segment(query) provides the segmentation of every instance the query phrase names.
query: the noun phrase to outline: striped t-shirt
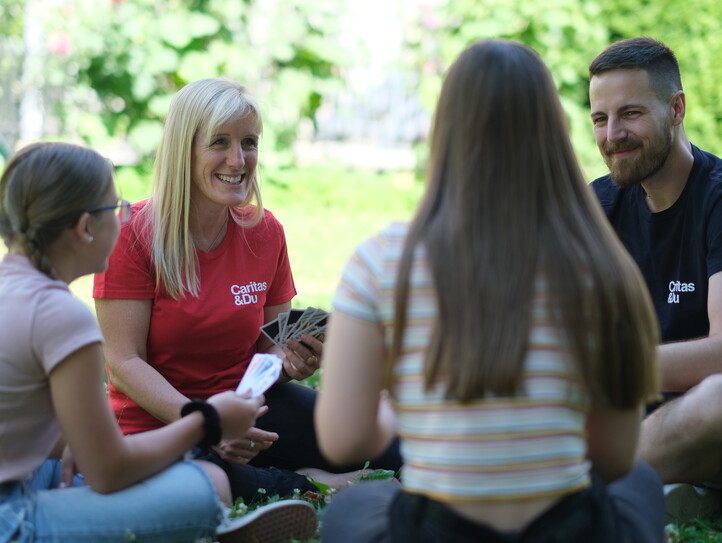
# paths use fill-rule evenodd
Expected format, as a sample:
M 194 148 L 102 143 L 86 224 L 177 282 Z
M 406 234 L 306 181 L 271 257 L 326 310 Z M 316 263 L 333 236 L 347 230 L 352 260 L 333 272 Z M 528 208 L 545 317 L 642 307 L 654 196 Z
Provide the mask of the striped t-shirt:
M 534 296 L 529 348 L 524 365 L 523 392 L 513 397 L 488 397 L 464 404 L 445 397 L 445 384 L 442 380 L 430 391 L 424 391 L 423 361 L 436 313 L 434 284 L 421 247 L 417 248 L 411 272 L 406 327 L 401 355 L 395 367 L 393 392 L 404 464 L 401 479 L 404 490 L 447 502 L 518 500 L 558 497 L 578 491 L 590 484 L 584 429 L 589 402 L 576 377 L 569 354 L 565 349 L 558 330 L 549 323 L 544 283 L 538 280 Z M 345 269 L 333 302 L 334 310 L 380 324 L 389 347 L 391 339 L 395 282 L 407 227 L 405 223 L 394 223 L 381 233 L 361 244 Z

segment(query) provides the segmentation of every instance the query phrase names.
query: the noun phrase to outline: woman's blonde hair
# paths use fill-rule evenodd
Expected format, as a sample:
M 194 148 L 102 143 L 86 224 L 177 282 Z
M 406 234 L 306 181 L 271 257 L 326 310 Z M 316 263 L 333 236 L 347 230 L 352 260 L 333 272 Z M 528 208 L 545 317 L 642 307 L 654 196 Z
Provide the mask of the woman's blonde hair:
M 447 394 L 464 402 L 490 393 L 506 395 L 518 393 L 528 342 L 535 281 L 541 273 L 550 288 L 550 313 L 563 332 L 582 379 L 593 400 L 621 408 L 636 407 L 659 393 L 657 320 L 642 276 L 612 230 L 581 173 L 568 134 L 567 124 L 551 74 L 536 53 L 524 45 L 500 39 L 475 43 L 460 55 L 446 75 L 434 117 L 426 193 L 409 228 L 397 283 L 394 331 L 386 382 L 401 350 L 414 247 L 424 246 L 436 288 L 437 316 L 425 361 L 425 376 L 427 388 L 441 376 L 448 382 Z
M 257 119 L 259 134 L 262 128 L 262 120 L 259 107 L 245 86 L 225 78 L 211 78 L 196 81 L 185 86 L 173 97 L 166 120 L 164 131 L 156 156 L 154 182 L 150 204 L 143 209 L 146 224 L 152 225 L 152 257 L 155 263 L 157 284 L 163 287 L 170 296 L 176 299 L 188 293 L 197 297 L 200 287 L 197 257 L 189 227 L 189 217 L 191 205 L 192 168 L 191 159 L 194 139 L 202 133 L 209 137 L 222 125 L 230 120 L 252 115 Z M 256 201 L 251 214 L 231 214 L 241 226 L 251 226 L 258 223 L 264 214 L 257 172 L 250 181 L 251 187 L 247 199 L 237 207 L 245 208 Z
M 83 213 L 101 207 L 113 181 L 113 170 L 109 161 L 94 151 L 77 145 L 57 142 L 43 142 L 25 146 L 10 159 L 0 180 L 0 234 L 8 248 L 16 249 L 29 257 L 35 267 L 52 278 L 57 277 L 46 254 L 48 247 L 66 230 L 75 226 Z

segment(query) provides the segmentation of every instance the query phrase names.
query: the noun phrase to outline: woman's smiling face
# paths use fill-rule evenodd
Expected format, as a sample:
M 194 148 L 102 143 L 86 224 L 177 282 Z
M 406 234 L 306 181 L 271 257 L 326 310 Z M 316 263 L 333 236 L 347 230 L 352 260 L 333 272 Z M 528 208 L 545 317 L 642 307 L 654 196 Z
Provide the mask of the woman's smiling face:
M 258 146 L 260 134 L 259 124 L 255 115 L 251 113 L 228 121 L 220 126 L 213 134 L 208 135 L 202 129 L 197 133 L 192 144 L 191 172 L 192 178 L 192 198 L 195 204 L 200 204 L 204 201 L 215 205 L 236 206 L 247 203 L 256 171 L 258 156 Z

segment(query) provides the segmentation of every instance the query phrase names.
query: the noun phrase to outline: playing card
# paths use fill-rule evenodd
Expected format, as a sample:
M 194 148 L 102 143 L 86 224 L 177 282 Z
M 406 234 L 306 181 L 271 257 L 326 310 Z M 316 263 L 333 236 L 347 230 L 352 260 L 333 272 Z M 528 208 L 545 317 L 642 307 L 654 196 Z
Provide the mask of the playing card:
M 281 371 L 282 363 L 281 359 L 275 355 L 267 353 L 257 353 L 253 357 L 236 390 L 236 394 L 242 394 L 250 389 L 251 393 L 251 398 L 255 398 L 261 395 L 277 381 Z
M 292 332 L 293 337 L 298 337 L 311 327 L 320 316 L 321 314 L 326 313 L 322 310 L 312 307 L 308 307 L 298 320 Z
M 299 339 L 303 334 L 307 334 L 317 336 L 325 331 L 328 313 L 323 310 L 315 308 L 309 308 L 304 315 L 299 321 L 293 331 L 292 337 Z
M 328 314 L 326 313 L 310 328 L 305 332 L 315 337 L 321 341 L 324 341 L 328 318 Z
M 289 312 L 285 329 L 280 337 L 281 343 L 285 345 L 286 341 L 292 334 L 296 324 L 302 317 L 306 310 L 300 309 L 291 309 Z
M 286 310 L 286 312 L 279 313 L 278 318 L 279 325 L 279 329 L 277 337 L 278 344 L 282 346 L 284 345 L 283 337 L 284 337 L 290 312 Z
M 282 347 L 278 340 L 279 338 L 279 322 L 277 318 L 263 325 L 260 329 L 262 333 L 272 341 L 272 342 L 280 347 Z

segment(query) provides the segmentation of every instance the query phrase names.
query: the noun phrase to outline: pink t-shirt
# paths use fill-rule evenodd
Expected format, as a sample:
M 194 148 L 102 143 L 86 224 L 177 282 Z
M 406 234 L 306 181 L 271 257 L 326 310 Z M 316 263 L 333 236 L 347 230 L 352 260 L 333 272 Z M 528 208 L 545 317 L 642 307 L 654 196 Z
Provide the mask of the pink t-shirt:
M 64 282 L 51 279 L 34 268 L 27 257 L 8 253 L 0 264 L 0 372 L 0 482 L 23 479 L 30 475 L 47 457 L 61 435 L 61 430 L 53 408 L 48 377 L 56 366 L 76 351 L 90 344 L 102 342 L 102 336 L 95 317 L 87 306 L 73 296 Z
M 256 346 L 264 316 L 264 307 L 287 303 L 296 294 L 289 263 L 285 238 L 281 224 L 267 210 L 262 221 L 253 228 L 242 228 L 232 220 L 220 245 L 212 252 L 197 251 L 200 269 L 201 286 L 198 298 L 188 296 L 174 301 L 162 288 L 156 289 L 155 271 L 149 250 L 150 244 L 146 235 L 140 233 L 137 211 L 144 203 L 135 204 L 132 221 L 122 227 L 119 240 L 111 256 L 108 270 L 103 274 L 96 275 L 93 293 L 94 298 L 125 299 L 152 299 L 152 306 L 147 345 L 147 362 L 164 376 L 172 386 L 188 397 L 205 399 L 218 392 L 235 389 L 256 350 Z M 123 433 L 135 433 L 159 427 L 162 423 L 113 386 L 111 381 L 109 388 L 111 404 Z

